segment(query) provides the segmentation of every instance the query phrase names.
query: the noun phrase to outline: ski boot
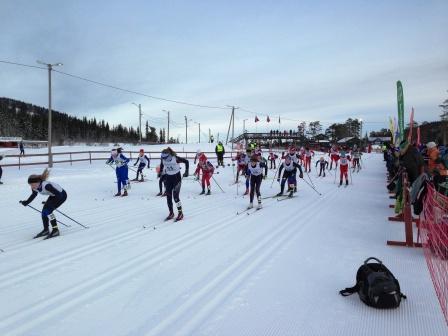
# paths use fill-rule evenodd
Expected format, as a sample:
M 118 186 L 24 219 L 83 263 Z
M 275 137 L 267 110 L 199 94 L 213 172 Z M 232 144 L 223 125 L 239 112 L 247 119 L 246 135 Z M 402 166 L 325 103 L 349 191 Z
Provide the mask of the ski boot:
M 293 197 L 294 191 L 295 190 L 291 190 L 288 195 L 288 197 L 291 197 L 289 198 Z
M 348 180 L 346 180 L 346 186 L 350 185 L 349 184 Z
M 140 182 L 144 182 L 144 179 L 142 175 L 141 178 L 139 181 Z
M 204 195 L 205 193 L 205 189 L 203 189 L 201 193 L 200 194 L 200 195 Z
M 278 197 L 283 196 L 283 192 L 279 192 L 276 196 Z
M 114 197 L 121 196 L 121 192 L 117 192 L 114 196 Z
M 59 230 L 57 229 L 59 228 L 53 228 L 52 231 L 43 239 L 48 239 L 59 236 L 60 234 Z
M 43 229 L 42 231 L 32 238 L 34 239 L 49 235 L 49 230 L 47 229 Z
M 342 182 L 344 181 L 340 180 L 340 182 L 339 186 L 342 186 Z
M 125 190 L 121 196 L 124 197 L 128 196 L 127 190 Z
M 256 210 L 260 210 L 262 208 L 261 197 L 262 196 L 258 196 L 257 198 L 258 204 Z
M 294 193 L 298 192 L 297 191 L 297 186 L 295 186 L 293 190 Z
M 156 196 L 162 196 L 162 192 L 158 192 L 160 193 L 156 194 Z
M 245 193 L 242 195 L 244 196 L 249 194 L 249 189 L 246 189 Z
M 166 190 L 162 195 L 162 197 L 166 197 L 167 195 Z
M 132 181 L 138 181 L 138 178 L 137 177 L 131 180 Z
M 206 194 L 207 195 L 211 195 L 211 191 L 209 188 Z
M 166 221 L 170 220 L 174 218 L 174 213 L 172 212 L 168 213 L 170 214 L 165 218 L 165 222 Z
M 184 212 L 180 211 L 177 216 L 175 220 L 175 222 L 177 222 L 183 219 L 184 218 L 183 213 Z
M 250 203 L 248 207 L 247 208 L 248 210 L 253 208 L 253 203 Z

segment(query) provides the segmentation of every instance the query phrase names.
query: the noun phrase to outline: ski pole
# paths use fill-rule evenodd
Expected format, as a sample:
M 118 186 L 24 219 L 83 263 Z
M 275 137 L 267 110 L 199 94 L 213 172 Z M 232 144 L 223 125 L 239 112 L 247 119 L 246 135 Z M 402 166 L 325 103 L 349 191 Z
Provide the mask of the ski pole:
M 350 179 L 351 179 L 351 183 L 353 186 L 353 181 L 351 169 L 349 169 Z
M 277 167 L 276 172 L 275 170 L 274 179 L 273 177 L 272 182 L 270 188 L 272 188 L 273 184 L 276 179 L 275 177 L 277 176 L 277 173 L 280 167 L 280 163 Z
M 221 190 L 224 194 L 225 192 L 221 187 L 214 177 L 213 176 L 212 174 L 212 178 L 213 180 L 216 184 Z
M 313 186 L 314 188 L 315 186 L 313 182 L 311 179 L 311 178 L 308 172 L 306 172 L 307 175 L 310 181 Z
M 27 205 L 27 206 L 36 211 L 42 214 L 42 212 L 30 205 Z M 62 222 L 56 219 L 57 222 L 67 227 L 71 227 L 71 225 L 65 224 Z
M 321 196 L 323 195 L 314 187 L 304 179 L 303 180 L 304 182 L 318 194 Z
M 71 220 L 77 224 L 87 229 L 88 227 L 89 229 L 89 227 L 82 224 L 72 218 L 64 213 L 57 209 L 54 210 L 61 214 L 67 218 Z
M 0 248 L 0 252 L 6 252 L 4 250 Z

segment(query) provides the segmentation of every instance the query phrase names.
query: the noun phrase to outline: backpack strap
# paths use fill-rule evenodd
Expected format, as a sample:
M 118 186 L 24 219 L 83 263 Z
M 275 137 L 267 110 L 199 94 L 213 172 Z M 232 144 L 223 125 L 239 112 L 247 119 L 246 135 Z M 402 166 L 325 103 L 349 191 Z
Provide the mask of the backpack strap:
M 341 295 L 345 297 L 345 296 L 349 296 L 359 291 L 360 286 L 358 285 L 360 284 L 357 284 L 353 287 L 347 288 L 339 292 L 340 294 Z
M 369 262 L 367 261 L 374 260 L 378 263 L 381 264 L 382 264 L 382 261 L 374 257 L 370 257 L 368 258 L 364 261 L 364 265 L 365 265 Z

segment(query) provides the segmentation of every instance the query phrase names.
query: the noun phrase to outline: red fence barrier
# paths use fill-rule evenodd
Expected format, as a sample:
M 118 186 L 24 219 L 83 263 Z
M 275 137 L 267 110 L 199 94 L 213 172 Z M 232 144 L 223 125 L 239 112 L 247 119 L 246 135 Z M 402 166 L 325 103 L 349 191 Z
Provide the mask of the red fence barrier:
M 434 187 L 428 184 L 428 190 L 424 200 L 423 211 L 420 218 L 422 238 L 425 257 L 435 289 L 438 298 L 447 323 L 448 325 L 448 197 L 437 192 Z

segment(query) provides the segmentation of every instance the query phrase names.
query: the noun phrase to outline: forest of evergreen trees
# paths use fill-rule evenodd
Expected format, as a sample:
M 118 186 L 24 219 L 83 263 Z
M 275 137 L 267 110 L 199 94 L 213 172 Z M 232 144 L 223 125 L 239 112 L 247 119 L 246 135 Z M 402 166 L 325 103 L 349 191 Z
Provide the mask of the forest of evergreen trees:
M 54 143 L 59 145 L 80 142 L 86 143 L 93 142 L 97 143 L 120 142 L 137 143 L 139 139 L 138 130 L 131 127 L 126 127 L 120 124 L 111 126 L 103 120 L 98 121 L 94 118 L 92 119 L 72 117 L 65 113 L 52 110 L 53 138 Z M 28 140 L 47 140 L 48 114 L 48 109 L 20 101 L 7 98 L 0 98 L 0 136 L 13 137 L 21 137 Z M 159 140 L 156 129 L 149 126 L 147 122 L 143 136 L 144 142 L 157 143 Z

